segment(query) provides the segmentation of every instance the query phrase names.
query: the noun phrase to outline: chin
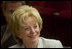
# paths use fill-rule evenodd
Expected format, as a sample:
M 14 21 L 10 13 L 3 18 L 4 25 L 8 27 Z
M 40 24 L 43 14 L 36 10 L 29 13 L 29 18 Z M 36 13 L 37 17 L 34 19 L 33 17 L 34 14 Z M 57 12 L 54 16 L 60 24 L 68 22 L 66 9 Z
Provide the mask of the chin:
M 37 42 L 38 41 L 38 37 L 36 37 L 31 39 L 30 38 L 31 42 Z

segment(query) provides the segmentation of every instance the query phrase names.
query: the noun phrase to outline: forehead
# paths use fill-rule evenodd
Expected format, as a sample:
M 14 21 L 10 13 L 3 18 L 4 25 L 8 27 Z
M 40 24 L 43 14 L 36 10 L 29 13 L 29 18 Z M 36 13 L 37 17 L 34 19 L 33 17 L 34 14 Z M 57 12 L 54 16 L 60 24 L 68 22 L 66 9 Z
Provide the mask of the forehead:
M 37 24 L 37 22 L 35 18 L 33 17 L 28 17 L 26 20 L 22 21 L 21 26 L 32 26 L 36 24 Z
M 29 17 L 26 19 L 26 23 L 30 22 L 31 24 L 31 22 L 35 23 L 36 21 L 35 17 Z
M 7 9 L 15 9 L 20 6 L 22 6 L 22 3 L 21 2 L 17 2 L 15 3 L 8 3 L 7 5 Z

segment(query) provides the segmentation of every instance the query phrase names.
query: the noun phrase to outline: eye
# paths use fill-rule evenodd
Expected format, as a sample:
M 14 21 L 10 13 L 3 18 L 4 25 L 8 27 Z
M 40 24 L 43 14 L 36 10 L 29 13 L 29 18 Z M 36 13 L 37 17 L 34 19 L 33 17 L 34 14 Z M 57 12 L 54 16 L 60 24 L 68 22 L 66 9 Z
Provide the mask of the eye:
M 34 28 L 35 30 L 37 27 L 37 25 L 35 25 Z
M 23 29 L 25 29 L 26 30 L 28 31 L 31 30 L 27 27 Z
M 8 13 L 12 14 L 14 11 L 15 10 L 9 10 Z

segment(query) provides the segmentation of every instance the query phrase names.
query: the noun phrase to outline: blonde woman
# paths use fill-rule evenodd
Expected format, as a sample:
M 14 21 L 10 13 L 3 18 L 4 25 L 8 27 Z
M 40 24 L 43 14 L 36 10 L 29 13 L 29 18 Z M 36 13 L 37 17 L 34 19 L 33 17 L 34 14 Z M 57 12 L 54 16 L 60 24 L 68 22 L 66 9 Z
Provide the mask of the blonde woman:
M 13 36 L 15 40 L 17 43 L 17 44 L 10 47 L 8 48 L 63 48 L 63 47 L 60 41 L 58 40 L 51 39 L 47 39 L 42 37 L 38 37 L 40 36 L 40 32 L 42 28 L 42 24 L 43 22 L 41 17 L 38 11 L 38 10 L 31 6 L 25 5 L 23 6 L 22 6 L 16 9 L 13 14 L 11 18 L 11 22 L 10 25 L 12 29 Z

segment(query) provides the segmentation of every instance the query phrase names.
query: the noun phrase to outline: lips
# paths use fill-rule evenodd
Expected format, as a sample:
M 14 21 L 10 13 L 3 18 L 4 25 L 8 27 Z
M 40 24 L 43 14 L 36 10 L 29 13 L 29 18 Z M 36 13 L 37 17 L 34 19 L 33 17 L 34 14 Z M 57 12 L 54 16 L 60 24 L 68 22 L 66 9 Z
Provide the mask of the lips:
M 27 37 L 34 38 L 37 36 L 35 35 L 31 35 Z

